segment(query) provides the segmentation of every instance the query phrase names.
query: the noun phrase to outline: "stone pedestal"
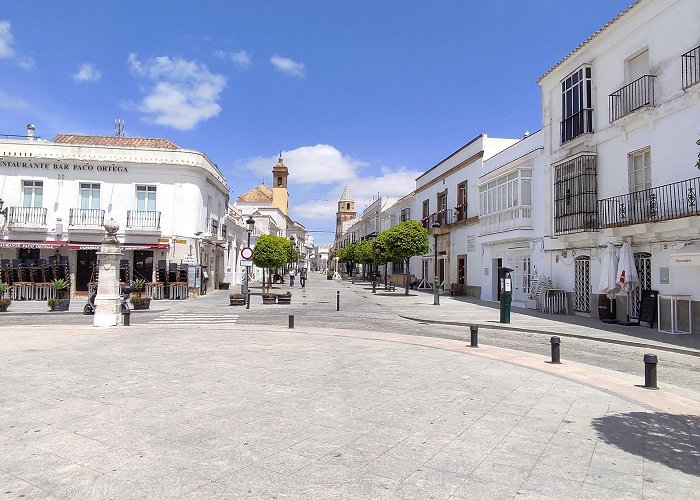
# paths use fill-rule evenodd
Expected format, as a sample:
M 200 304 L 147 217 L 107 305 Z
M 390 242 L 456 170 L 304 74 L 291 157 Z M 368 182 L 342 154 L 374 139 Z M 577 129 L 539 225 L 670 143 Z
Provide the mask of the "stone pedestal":
M 106 235 L 102 243 L 101 248 L 97 255 L 99 271 L 99 277 L 95 302 L 95 313 L 93 319 L 93 326 L 100 327 L 118 326 L 120 322 L 121 310 L 121 300 L 119 278 L 119 266 L 122 255 L 116 235 L 120 225 L 111 218 L 105 225 Z

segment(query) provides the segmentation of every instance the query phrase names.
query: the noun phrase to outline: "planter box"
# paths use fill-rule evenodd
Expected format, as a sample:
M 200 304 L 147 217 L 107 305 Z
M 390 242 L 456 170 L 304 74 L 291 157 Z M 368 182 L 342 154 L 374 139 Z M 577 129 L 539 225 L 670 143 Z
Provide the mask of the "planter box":
M 262 300 L 263 304 L 275 304 L 276 302 L 277 297 L 273 296 L 262 296 Z
M 235 306 L 241 306 L 246 304 L 246 297 L 244 296 L 238 297 L 240 296 L 230 296 L 230 305 Z
M 291 302 L 291 296 L 278 296 L 277 299 L 277 303 L 280 304 L 290 304 Z
M 50 303 L 49 306 L 49 310 L 52 311 L 68 311 L 69 309 L 70 304 L 70 300 L 68 299 L 61 300 L 57 299 L 55 299 L 55 301 Z
M 8 299 L 0 299 L 0 312 L 6 312 L 10 304 L 10 300 Z
M 219 289 L 222 290 L 229 290 L 230 284 L 231 283 L 226 282 L 223 282 L 219 283 Z
M 150 298 L 142 298 L 141 300 L 136 303 L 132 303 L 132 309 L 135 310 L 145 310 L 149 309 L 151 300 Z

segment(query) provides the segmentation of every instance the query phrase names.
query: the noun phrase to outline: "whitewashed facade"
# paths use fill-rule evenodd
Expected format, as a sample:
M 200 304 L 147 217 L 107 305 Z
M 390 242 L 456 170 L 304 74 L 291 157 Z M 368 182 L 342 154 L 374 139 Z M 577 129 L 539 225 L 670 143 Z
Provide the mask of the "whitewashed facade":
M 694 0 L 640 0 L 590 38 L 539 79 L 542 92 L 544 144 L 548 165 L 549 186 L 547 204 L 549 216 L 546 220 L 547 250 L 552 253 L 552 273 L 556 287 L 569 290 L 571 310 L 595 315 L 602 248 L 608 241 L 617 247 L 628 241 L 634 251 L 643 288 L 656 290 L 663 294 L 687 294 L 692 296 L 696 333 L 700 327 L 700 266 L 675 267 L 673 255 L 700 253 L 700 221 L 697 197 L 700 187 L 700 177 L 696 166 L 700 127 L 700 5 Z M 634 296 L 628 311 L 625 296 L 618 305 L 618 316 L 638 314 L 638 296 Z
M 159 261 L 206 265 L 207 288 L 212 289 L 224 280 L 227 229 L 225 220 L 228 201 L 228 187 L 224 177 L 213 162 L 202 152 L 182 149 L 165 140 L 91 136 L 59 136 L 53 141 L 34 139 L 34 128 L 30 125 L 26 138 L 0 139 L 0 199 L 4 200 L 0 242 L 0 259 L 46 259 L 57 255 L 69 257 L 72 293 L 87 292 L 97 251 L 104 234 L 103 223 L 110 219 L 116 220 L 120 226 L 118 237 L 133 276 L 141 276 L 151 282 Z

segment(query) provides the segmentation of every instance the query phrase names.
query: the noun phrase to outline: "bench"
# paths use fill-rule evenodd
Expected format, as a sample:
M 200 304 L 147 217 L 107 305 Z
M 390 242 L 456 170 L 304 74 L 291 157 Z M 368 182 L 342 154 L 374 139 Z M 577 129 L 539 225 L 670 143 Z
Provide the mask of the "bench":
M 450 283 L 449 292 L 450 290 L 450 295 L 463 295 L 463 293 L 462 284 L 458 283 Z

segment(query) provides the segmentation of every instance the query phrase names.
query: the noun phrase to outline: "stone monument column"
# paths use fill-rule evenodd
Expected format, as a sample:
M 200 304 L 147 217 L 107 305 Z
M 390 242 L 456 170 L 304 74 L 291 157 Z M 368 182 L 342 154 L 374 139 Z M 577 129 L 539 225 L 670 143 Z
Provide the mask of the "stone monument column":
M 119 266 L 122 255 L 116 234 L 119 228 L 118 224 L 113 218 L 104 224 L 106 233 L 97 256 L 99 271 L 97 294 L 95 300 L 95 312 L 92 326 L 101 327 L 117 326 L 120 322 L 121 306 L 121 300 L 119 278 Z

